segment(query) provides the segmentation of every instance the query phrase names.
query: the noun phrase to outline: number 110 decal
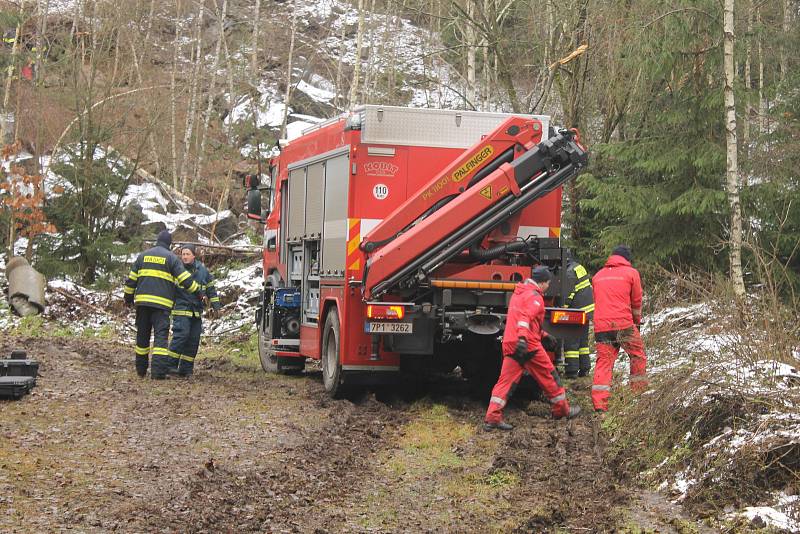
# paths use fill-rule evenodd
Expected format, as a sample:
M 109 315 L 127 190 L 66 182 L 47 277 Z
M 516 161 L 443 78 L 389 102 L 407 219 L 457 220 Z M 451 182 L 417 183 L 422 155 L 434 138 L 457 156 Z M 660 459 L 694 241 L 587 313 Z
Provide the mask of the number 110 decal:
M 386 199 L 389 194 L 389 189 L 387 185 L 383 184 L 376 184 L 373 189 L 373 195 L 376 199 L 381 200 Z

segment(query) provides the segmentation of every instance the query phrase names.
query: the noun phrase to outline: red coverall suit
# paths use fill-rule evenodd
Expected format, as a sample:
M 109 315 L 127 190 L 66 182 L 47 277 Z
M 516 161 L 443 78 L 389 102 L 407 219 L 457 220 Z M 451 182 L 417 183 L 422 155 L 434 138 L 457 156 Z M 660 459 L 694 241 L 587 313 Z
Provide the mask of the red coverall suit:
M 570 409 L 564 388 L 559 384 L 557 372 L 541 343 L 542 328 L 545 312 L 545 307 L 540 287 L 533 280 L 529 279 L 517 285 L 510 301 L 502 345 L 504 358 L 498 382 L 493 388 L 487 413 L 485 419 L 486 423 L 500 423 L 503 418 L 503 410 L 510 396 L 522 377 L 523 371 L 527 371 L 538 383 L 551 404 L 552 413 L 555 418 L 567 417 Z M 530 357 L 524 367 L 511 357 L 515 352 L 518 339 L 525 336 Z
M 594 322 L 597 357 L 592 390 L 592 399 L 595 410 L 607 412 L 612 380 L 612 370 L 620 348 L 623 348 L 630 358 L 630 384 L 633 391 L 641 391 L 647 387 L 646 358 L 644 347 L 638 328 L 641 318 L 642 290 L 639 272 L 623 256 L 611 255 L 604 266 L 592 279 L 595 305 Z

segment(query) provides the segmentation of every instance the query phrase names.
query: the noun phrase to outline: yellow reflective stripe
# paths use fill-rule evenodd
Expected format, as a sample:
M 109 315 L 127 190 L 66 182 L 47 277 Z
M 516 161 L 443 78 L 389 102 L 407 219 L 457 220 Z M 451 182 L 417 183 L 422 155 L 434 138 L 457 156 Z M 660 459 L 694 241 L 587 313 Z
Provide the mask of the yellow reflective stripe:
M 135 346 L 135 351 L 137 355 L 147 355 L 149 352 L 150 348 L 148 347 L 143 347 Z
M 579 349 L 579 354 L 582 355 L 589 355 L 590 353 L 590 349 L 587 347 L 583 347 Z
M 174 310 L 170 313 L 174 316 L 179 316 L 194 317 L 196 313 L 197 315 L 198 317 L 200 313 L 192 311 L 188 310 Z
M 590 312 L 595 310 L 595 304 L 593 303 L 580 308 L 580 310 L 586 312 Z
M 193 281 L 187 291 L 191 292 L 189 293 L 194 293 L 198 291 L 199 287 L 200 286 L 196 283 L 198 282 Z
M 574 271 L 576 274 L 577 278 L 581 278 L 588 275 L 588 274 L 585 268 L 581 265 L 577 265 L 574 267 Z
M 213 297 L 209 300 L 212 302 L 220 302 L 220 298 L 218 297 Z
M 172 308 L 174 304 L 172 300 L 152 295 L 140 294 L 135 296 L 134 300 L 136 304 L 137 303 L 144 302 L 158 304 L 164 306 L 168 308 Z
M 170 351 L 166 348 L 160 347 L 154 347 L 152 350 L 152 354 L 155 355 L 168 356 L 170 355 Z
M 180 355 L 180 359 L 184 361 L 190 362 L 194 362 L 195 359 L 196 358 L 185 355 Z
M 152 277 L 164 279 L 174 283 L 174 277 L 169 273 L 164 271 L 153 269 L 143 269 L 139 271 L 139 277 Z
M 139 275 L 138 273 L 132 270 L 131 270 L 128 275 L 128 278 L 135 281 L 138 279 Z
M 564 356 L 566 359 L 570 359 L 579 358 L 579 352 L 577 351 L 565 351 Z
M 124 286 L 123 289 L 124 293 L 127 294 L 134 294 L 135 290 L 134 288 L 128 286 Z
M 182 283 L 184 281 L 188 278 L 190 277 L 190 273 L 186 271 L 185 271 L 176 277 L 177 281 Z
M 590 287 L 591 283 L 588 279 L 576 284 L 575 288 L 574 288 L 576 292 L 588 287 Z

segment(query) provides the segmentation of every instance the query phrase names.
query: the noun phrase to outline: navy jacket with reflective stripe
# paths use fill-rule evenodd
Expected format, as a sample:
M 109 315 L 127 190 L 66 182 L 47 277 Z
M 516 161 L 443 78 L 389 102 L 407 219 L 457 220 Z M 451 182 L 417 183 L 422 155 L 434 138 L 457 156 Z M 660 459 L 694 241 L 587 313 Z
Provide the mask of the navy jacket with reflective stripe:
M 192 294 L 181 287 L 177 287 L 174 311 L 191 311 L 201 313 L 203 309 L 202 297 L 207 296 L 213 309 L 219 309 L 221 305 L 216 289 L 214 278 L 202 262 L 195 260 L 192 265 L 183 264 L 184 268 L 190 273 L 191 279 L 197 283 L 200 289 L 197 292 Z
M 191 279 L 190 275 L 184 268 L 180 259 L 164 246 L 158 244 L 139 255 L 133 265 L 124 286 L 125 300 L 132 300 L 138 306 L 145 306 L 171 310 L 175 302 L 176 283 L 180 285 L 190 292 L 197 292 L 200 286 Z
M 564 305 L 569 308 L 583 309 L 587 307 L 590 307 L 589 312 L 594 309 L 589 306 L 594 303 L 591 279 L 585 268 L 577 262 L 571 260 L 566 267 L 566 293 Z

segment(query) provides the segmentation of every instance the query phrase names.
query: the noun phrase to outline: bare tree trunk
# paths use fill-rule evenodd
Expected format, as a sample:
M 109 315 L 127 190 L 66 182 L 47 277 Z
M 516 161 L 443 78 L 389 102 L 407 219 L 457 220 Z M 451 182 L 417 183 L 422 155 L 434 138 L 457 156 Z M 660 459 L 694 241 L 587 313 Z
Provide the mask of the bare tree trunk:
M 752 53 L 752 49 L 753 11 L 752 0 L 750 0 L 748 8 L 747 28 L 746 32 L 747 36 L 745 65 L 744 72 L 744 90 L 744 110 L 743 139 L 745 150 L 749 154 L 750 131 L 751 109 L 751 87 L 752 79 L 751 75 Z
M 466 78 L 467 86 L 465 91 L 467 106 L 476 109 L 476 49 L 477 33 L 473 23 L 467 23 L 464 30 L 467 49 L 466 67 L 467 73 Z M 474 5 L 473 0 L 467 0 L 466 8 L 467 14 L 470 19 L 474 19 Z
M 176 111 L 178 98 L 176 81 L 181 55 L 182 26 L 180 22 L 181 0 L 176 0 L 176 24 L 173 54 L 173 66 L 171 74 L 170 88 L 171 122 L 171 143 L 172 185 L 175 190 L 179 190 L 179 177 L 178 166 L 177 143 L 177 115 Z
M 336 93 L 334 101 L 334 105 L 337 110 L 342 110 L 343 106 L 342 97 L 343 94 L 342 81 L 343 59 L 346 51 L 345 42 L 345 25 L 341 24 L 340 41 L 340 45 L 339 56 L 337 64 L 336 79 L 335 88 L 336 86 Z
M 190 82 L 190 99 L 187 114 L 184 134 L 183 151 L 180 168 L 181 184 L 180 192 L 185 194 L 186 192 L 189 175 L 187 168 L 190 154 L 190 148 L 197 112 L 198 89 L 203 69 L 202 44 L 203 28 L 203 22 L 205 11 L 205 6 L 201 3 L 198 9 L 198 15 L 195 21 L 196 24 L 194 32 L 195 40 L 194 65 Z
M 766 114 L 767 114 L 765 98 L 764 97 L 764 63 L 762 38 L 759 34 L 757 50 L 759 63 L 759 78 L 758 97 L 759 103 L 758 107 L 759 117 L 759 130 L 761 134 L 766 133 Z M 760 8 L 756 11 L 756 23 L 760 28 L 761 20 Z
M 293 60 L 296 35 L 296 19 L 293 15 L 292 20 L 290 43 L 288 62 L 287 68 L 286 89 L 284 103 L 284 111 L 281 128 L 280 138 L 285 138 L 288 119 L 289 109 L 291 101 L 293 82 Z
M 225 53 L 226 63 L 226 73 L 229 97 L 229 106 L 232 111 L 236 101 L 234 80 L 233 77 L 233 64 L 230 52 L 227 43 L 227 39 L 223 39 L 223 45 Z M 232 130 L 233 124 L 233 120 L 228 120 L 225 130 L 226 141 L 231 144 L 233 139 Z
M 359 16 L 358 20 L 354 70 L 348 100 L 348 108 L 352 110 L 357 103 L 359 81 L 361 70 L 361 53 L 363 42 L 365 16 L 364 5 L 364 0 L 359 0 L 358 5 Z
M 4 116 L 0 118 L 0 142 L 3 144 L 10 144 L 14 142 L 14 131 L 11 131 L 11 124 L 13 122 L 13 113 L 9 108 L 12 86 L 12 82 L 18 69 L 17 60 L 19 53 L 19 44 L 24 17 L 25 1 L 23 0 L 20 4 L 18 13 L 20 18 L 15 30 L 15 38 L 12 46 L 10 62 L 7 69 L 2 111 Z
M 258 77 L 258 53 L 259 41 L 260 19 L 260 14 L 261 0 L 255 0 L 253 25 L 251 63 L 251 74 L 254 84 Z
M 785 40 L 790 34 L 792 15 L 792 0 L 783 0 L 782 27 L 782 34 Z M 785 43 L 781 45 L 780 52 L 780 80 L 784 81 L 788 72 L 788 45 Z
M 225 21 L 227 16 L 228 0 L 223 0 L 221 12 L 217 14 L 219 22 L 219 34 L 214 56 L 208 90 L 207 105 L 203 117 L 203 121 L 199 146 L 194 173 L 194 182 L 198 181 L 205 154 L 206 139 L 212 113 L 218 66 L 221 54 L 222 43 L 225 39 Z
M 374 45 L 375 30 L 374 25 L 374 17 L 375 16 L 371 16 L 368 29 L 368 38 L 369 36 L 368 48 L 367 67 L 366 65 L 363 88 L 364 87 L 363 93 L 364 95 L 362 103 L 366 104 L 371 103 L 372 90 L 372 81 L 375 58 Z M 375 5 L 375 0 L 371 0 L 369 11 L 371 15 L 374 15 Z
M 736 296 L 740 298 L 745 296 L 741 258 L 742 236 L 742 218 L 740 200 L 740 180 L 738 167 L 736 115 L 734 88 L 735 78 L 734 62 L 735 26 L 734 14 L 735 0 L 724 0 L 724 75 L 725 81 L 724 96 L 725 108 L 726 112 L 727 192 L 731 212 L 729 258 L 731 279 Z

